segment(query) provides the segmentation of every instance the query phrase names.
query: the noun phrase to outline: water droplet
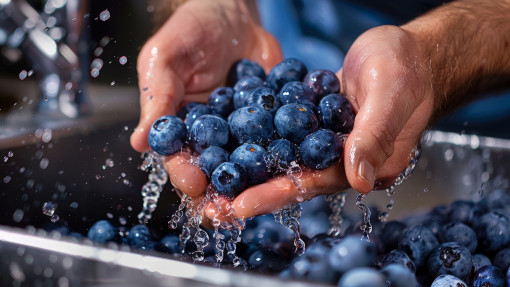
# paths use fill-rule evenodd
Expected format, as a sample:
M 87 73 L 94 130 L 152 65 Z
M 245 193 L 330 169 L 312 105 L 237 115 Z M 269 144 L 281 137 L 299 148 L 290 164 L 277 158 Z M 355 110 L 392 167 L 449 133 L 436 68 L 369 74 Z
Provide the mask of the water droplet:
M 43 205 L 42 209 L 43 213 L 44 214 L 48 216 L 53 216 L 55 211 L 57 207 L 57 204 L 52 202 L 44 202 Z
M 34 73 L 34 71 L 33 70 L 29 70 L 27 76 L 29 77 L 33 75 Z
M 127 223 L 127 221 L 125 217 L 119 217 L 119 223 L 122 225 L 126 225 Z
M 91 73 L 90 73 L 93 78 L 97 78 L 98 77 L 100 72 L 99 69 L 95 68 L 91 70 Z
M 5 176 L 3 180 L 5 184 L 6 182 L 6 184 L 9 183 L 11 180 L 11 176 Z
M 21 209 L 16 209 L 14 213 L 13 214 L 13 221 L 17 223 L 21 222 L 22 218 L 23 220 L 24 215 L 24 211 Z
M 99 16 L 99 19 L 102 21 L 107 21 L 110 17 L 111 16 L 109 11 L 108 10 L 107 8 L 106 10 L 102 11 Z
M 102 176 L 98 174 L 95 176 L 96 180 L 98 180 L 102 178 Z M 103 166 L 104 167 L 104 166 Z M 104 169 L 104 168 L 103 169 Z
M 19 74 L 19 79 L 22 80 L 23 80 L 27 77 L 28 73 L 26 70 L 22 70 Z
M 90 67 L 93 71 L 93 69 L 101 70 L 104 64 L 103 60 L 99 58 L 95 58 L 91 63 Z
M 110 167 L 110 168 L 114 166 L 114 162 L 111 158 L 107 158 L 105 161 L 105 165 L 106 167 Z
M 127 62 L 127 58 L 126 56 L 122 56 L 119 58 L 119 62 L 121 65 L 125 65 Z
M 112 213 L 108 212 L 107 213 L 106 215 L 108 219 L 112 219 L 114 216 Z
M 238 46 L 239 45 L 239 41 L 235 38 L 232 39 L 232 43 L 234 46 Z
M 48 143 L 52 138 L 52 130 L 48 128 L 44 130 L 41 136 L 41 140 L 46 143 Z
M 116 82 L 114 81 L 113 80 L 110 84 L 110 86 L 115 86 Z
M 451 149 L 447 149 L 444 153 L 444 157 L 446 161 L 451 161 L 453 159 L 454 155 L 454 151 Z
M 100 47 L 97 47 L 93 52 L 94 56 L 98 57 L 101 56 L 102 52 L 103 54 L 104 48 Z
M 78 208 L 78 203 L 76 202 L 72 202 L 69 206 L 70 208 L 74 208 L 74 209 Z
M 46 169 L 49 164 L 49 159 L 45 158 L 42 158 L 40 162 L 40 168 L 42 169 Z

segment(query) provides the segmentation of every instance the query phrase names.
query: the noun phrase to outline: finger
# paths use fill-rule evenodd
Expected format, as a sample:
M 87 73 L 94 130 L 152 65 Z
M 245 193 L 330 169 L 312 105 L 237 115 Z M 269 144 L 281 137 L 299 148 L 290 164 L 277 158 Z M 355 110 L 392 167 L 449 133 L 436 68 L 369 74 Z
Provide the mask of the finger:
M 341 162 L 337 162 L 336 164 L 324 170 L 303 172 L 301 176 L 292 178 L 285 176 L 272 179 L 264 183 L 248 188 L 235 198 L 232 206 L 234 211 L 234 215 L 239 218 L 249 218 L 255 216 L 272 212 L 289 204 L 301 202 L 304 200 L 309 200 L 318 195 L 334 193 L 347 188 L 348 184 L 345 176 L 344 167 Z
M 197 197 L 205 192 L 208 183 L 205 175 L 200 168 L 191 163 L 191 155 L 186 152 L 181 152 L 164 158 L 164 165 L 173 186 L 192 198 Z

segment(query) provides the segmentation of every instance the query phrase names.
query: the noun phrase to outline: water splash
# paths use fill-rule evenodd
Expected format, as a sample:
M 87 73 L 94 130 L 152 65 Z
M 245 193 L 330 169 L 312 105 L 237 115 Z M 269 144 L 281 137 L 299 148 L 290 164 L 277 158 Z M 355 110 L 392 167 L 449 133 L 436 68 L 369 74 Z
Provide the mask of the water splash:
M 356 205 L 363 213 L 363 223 L 360 227 L 363 233 L 362 240 L 366 240 L 366 241 L 370 242 L 369 234 L 372 232 L 372 225 L 370 220 L 371 214 L 370 208 L 363 203 L 363 199 L 365 198 L 366 194 L 361 194 L 361 193 L 357 196 L 356 201 Z
M 232 227 L 230 230 L 230 238 L 227 242 L 226 244 L 227 256 L 232 262 L 234 267 L 238 267 L 241 263 L 236 253 L 237 245 L 237 243 L 241 241 L 241 229 L 240 229 L 236 227 Z
M 300 228 L 299 219 L 301 216 L 301 205 L 297 203 L 289 205 L 278 211 L 273 212 L 273 214 L 275 221 L 281 224 L 293 232 L 294 236 L 295 253 L 299 256 L 303 255 L 305 253 L 306 247 L 304 242 L 301 238 L 300 233 Z
M 182 218 L 184 215 L 184 210 L 186 207 L 190 198 L 190 197 L 184 194 L 182 194 L 181 198 L 181 202 L 178 208 L 172 216 L 170 221 L 168 223 L 169 228 L 172 229 L 177 229 L 178 225 L 178 223 Z
M 140 169 L 149 173 L 148 178 L 148 182 L 144 184 L 141 192 L 143 199 L 142 211 L 138 215 L 138 219 L 141 224 L 145 224 L 152 218 L 152 214 L 156 208 L 162 190 L 164 185 L 168 181 L 168 177 L 162 163 L 162 157 L 154 152 L 150 152 L 143 155 L 144 159 L 140 168 Z
M 410 155 L 411 159 L 408 165 L 401 174 L 397 177 L 395 181 L 391 186 L 386 189 L 386 192 L 388 196 L 393 196 L 395 192 L 395 188 L 403 183 L 414 171 L 416 167 L 416 165 L 419 160 L 421 156 L 421 148 L 418 144 L 413 150 Z
M 342 192 L 326 196 L 326 201 L 330 202 L 329 206 L 332 212 L 330 216 L 329 215 L 330 228 L 327 234 L 331 236 L 337 237 L 341 235 L 341 229 L 343 221 L 343 218 L 341 214 L 343 208 L 345 204 L 346 198 L 346 192 Z
M 380 221 L 384 223 L 385 222 L 386 222 L 389 216 L 389 212 L 393 209 L 394 205 L 394 198 L 391 198 L 389 202 L 386 207 L 386 211 L 381 212 L 381 213 L 378 218 L 379 218 Z

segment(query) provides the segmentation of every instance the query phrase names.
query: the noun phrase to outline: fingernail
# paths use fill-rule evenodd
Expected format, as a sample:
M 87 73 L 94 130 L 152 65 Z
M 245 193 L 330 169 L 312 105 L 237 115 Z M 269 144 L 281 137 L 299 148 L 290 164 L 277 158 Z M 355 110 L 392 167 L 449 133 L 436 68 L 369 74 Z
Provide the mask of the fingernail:
M 362 160 L 358 168 L 358 174 L 367 184 L 370 188 L 371 189 L 373 188 L 375 180 L 375 171 L 373 166 L 366 160 Z

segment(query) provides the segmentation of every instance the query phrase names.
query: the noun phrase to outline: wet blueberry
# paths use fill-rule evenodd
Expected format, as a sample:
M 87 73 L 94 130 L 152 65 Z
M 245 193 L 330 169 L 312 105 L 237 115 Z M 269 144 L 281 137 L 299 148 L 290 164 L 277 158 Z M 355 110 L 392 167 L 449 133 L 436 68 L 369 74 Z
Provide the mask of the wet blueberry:
M 410 272 L 414 273 L 416 272 L 416 268 L 414 263 L 404 251 L 398 250 L 394 249 L 396 250 L 393 250 L 384 257 L 382 261 L 382 266 L 386 266 L 392 264 L 398 264 L 403 266 L 409 270 Z
M 227 162 L 229 157 L 229 153 L 224 149 L 220 147 L 216 146 L 211 146 L 207 148 L 200 154 L 199 163 L 201 169 L 207 176 L 209 178 L 214 170 L 223 162 Z
M 376 258 L 376 249 L 374 244 L 361 239 L 359 236 L 348 236 L 333 247 L 329 253 L 328 259 L 331 267 L 338 272 L 343 273 L 353 268 L 360 267 L 367 267 L 372 266 Z
M 501 269 L 502 270 L 507 270 L 510 266 L 510 248 L 505 248 L 500 250 L 499 250 L 493 258 L 492 263 L 493 261 L 493 265 Z
M 319 129 L 319 125 L 318 120 L 314 112 L 305 105 L 296 103 L 292 103 L 282 106 L 276 113 L 274 120 L 274 125 L 279 135 L 284 138 L 296 144 L 300 144 L 306 136 Z
M 113 241 L 117 238 L 118 234 L 118 229 L 109 222 L 110 221 L 104 220 L 100 220 L 93 224 L 89 230 L 87 234 L 87 237 L 92 240 L 97 242 L 104 243 L 109 241 Z
M 258 77 L 254 76 L 250 76 L 243 78 L 236 83 L 234 87 L 234 93 L 233 100 L 234 108 L 237 109 L 246 106 L 245 101 L 250 91 L 256 88 L 264 86 L 264 81 Z
M 153 244 L 152 237 L 149 230 L 147 226 L 145 225 L 139 224 L 141 225 L 136 225 L 131 228 L 126 238 L 127 243 L 132 247 L 138 249 L 152 249 L 151 246 Z
M 427 258 L 432 251 L 439 245 L 438 241 L 432 232 L 427 228 L 419 224 L 407 228 L 404 232 L 403 236 L 399 242 L 399 248 L 408 254 L 415 264 L 418 269 L 425 265 Z
M 465 282 L 458 278 L 452 275 L 440 275 L 433 281 L 431 287 L 468 287 L 468 286 Z
M 230 157 L 230 161 L 240 164 L 244 169 L 248 177 L 247 185 L 253 185 L 265 182 L 269 178 L 268 169 L 266 161 L 268 157 L 267 152 L 264 148 L 258 145 L 254 144 L 243 144 L 237 148 L 233 151 Z
M 293 161 L 297 161 L 297 153 L 296 146 L 288 140 L 284 139 L 278 139 L 272 141 L 267 148 L 269 159 L 270 166 L 278 170 L 287 170 L 290 166 Z
M 472 268 L 472 258 L 471 254 L 467 248 L 454 242 L 450 242 L 439 245 L 430 255 L 427 262 L 428 271 L 434 276 L 446 274 L 453 275 L 463 280 L 466 280 Z
M 302 81 L 308 71 L 304 63 L 299 60 L 293 58 L 289 58 L 284 60 L 271 69 L 270 73 L 267 76 L 266 81 L 267 85 L 277 92 L 281 91 L 280 90 L 286 83 L 296 81 Z
M 274 115 L 281 105 L 280 100 L 276 96 L 274 92 L 271 88 L 265 87 L 260 87 L 254 89 L 250 91 L 245 99 L 245 106 L 256 106 L 260 107 Z
M 472 256 L 473 272 L 474 272 L 478 271 L 481 267 L 489 265 L 492 265 L 491 260 L 486 256 L 482 254 L 475 254 Z
M 183 120 L 185 120 L 186 116 L 192 108 L 193 108 L 198 105 L 203 105 L 197 102 L 191 102 L 185 105 L 177 112 L 176 116 Z
M 329 94 L 320 100 L 318 107 L 319 118 L 321 122 L 323 127 L 331 130 L 335 132 L 340 132 L 345 134 L 351 132 L 354 124 L 354 112 L 351 105 L 344 95 L 336 94 Z
M 491 265 L 486 266 L 482 267 L 474 274 L 472 284 L 473 287 L 501 287 L 505 286 L 505 276 L 503 272 L 498 267 Z
M 259 64 L 248 59 L 241 59 L 233 64 L 229 72 L 227 80 L 230 85 L 234 85 L 238 80 L 248 76 L 256 76 L 263 80 L 267 77 L 264 70 Z
M 168 115 L 158 118 L 151 127 L 149 133 L 148 140 L 149 144 L 153 150 L 159 154 L 164 155 L 170 155 L 180 151 L 186 140 L 187 135 L 186 126 L 182 120 L 175 116 Z
M 313 103 L 319 103 L 321 99 L 327 95 L 341 92 L 340 91 L 340 83 L 336 75 L 332 71 L 328 70 L 321 69 L 317 69 L 309 72 L 304 78 L 303 83 L 311 88 L 313 92 L 314 96 Z
M 465 247 L 472 253 L 474 253 L 478 245 L 478 241 L 475 233 L 472 228 L 460 222 L 456 222 L 458 223 L 453 223 L 447 224 L 444 228 L 442 237 L 444 242 L 456 242 Z
M 189 133 L 190 143 L 196 152 L 200 153 L 207 148 L 211 146 L 216 146 L 223 147 L 228 143 L 229 139 L 229 127 L 227 121 L 220 117 L 215 115 L 203 115 L 196 120 L 191 128 Z
M 179 236 L 175 235 L 166 235 L 168 236 L 163 237 L 160 242 L 161 250 L 168 253 L 174 254 L 179 253 L 181 252 L 180 241 Z
M 208 100 L 208 104 L 214 114 L 218 114 L 225 118 L 227 118 L 230 113 L 234 110 L 234 105 L 233 101 L 234 91 L 231 87 L 221 87 L 214 90 L 210 95 Z
M 483 250 L 489 252 L 494 252 L 510 244 L 510 221 L 507 216 L 500 212 L 493 211 L 483 215 L 474 221 L 474 229 L 477 235 L 479 247 Z
M 391 287 L 416 287 L 420 286 L 416 279 L 415 275 L 407 268 L 399 264 L 390 264 L 383 267 L 380 272 L 385 275 L 387 281 L 389 281 Z
M 343 145 L 341 139 L 337 134 L 330 130 L 322 129 L 324 130 L 319 130 L 307 136 L 300 145 L 300 153 L 304 164 L 310 168 L 318 170 L 327 168 L 338 162 L 342 154 Z
M 406 226 L 403 222 L 394 220 L 395 221 L 389 221 L 385 223 L 382 229 L 381 233 L 381 237 L 384 248 L 387 252 L 392 250 L 398 248 L 398 240 L 402 237 L 404 230 Z
M 204 115 L 211 114 L 213 113 L 212 109 L 208 106 L 204 104 L 198 104 L 193 107 L 190 110 L 186 115 L 185 123 L 188 131 L 190 130 L 194 122 L 200 117 Z
M 259 107 L 252 106 L 241 108 L 233 112 L 229 117 L 228 122 L 230 131 L 232 136 L 238 144 L 249 143 L 264 144 L 273 138 L 274 131 L 273 118 L 269 112 Z
M 338 283 L 338 287 L 387 287 L 386 280 L 385 276 L 380 272 L 372 268 L 364 267 L 352 269 L 343 275 Z M 407 286 L 412 286 L 411 284 Z
M 291 103 L 295 103 L 312 102 L 313 98 L 313 93 L 311 88 L 298 81 L 292 81 L 294 82 L 289 82 L 284 85 L 278 94 L 279 99 L 283 105 Z
M 238 195 L 246 187 L 247 177 L 246 173 L 243 167 L 237 163 L 229 162 L 224 162 L 217 167 L 212 174 L 211 181 L 214 186 L 219 194 L 227 197 L 232 198 Z

